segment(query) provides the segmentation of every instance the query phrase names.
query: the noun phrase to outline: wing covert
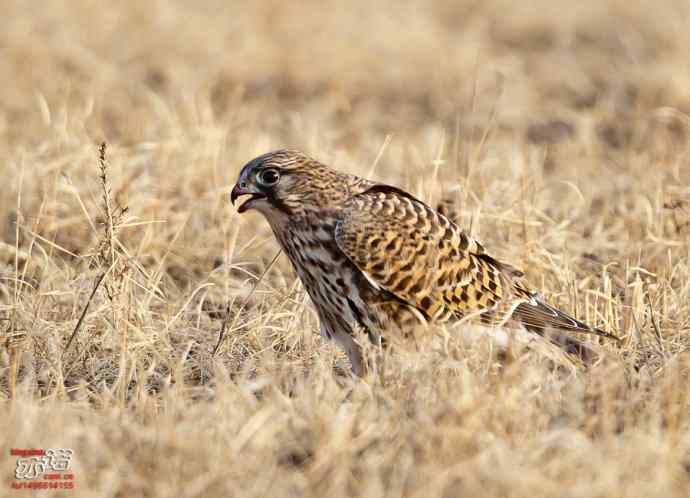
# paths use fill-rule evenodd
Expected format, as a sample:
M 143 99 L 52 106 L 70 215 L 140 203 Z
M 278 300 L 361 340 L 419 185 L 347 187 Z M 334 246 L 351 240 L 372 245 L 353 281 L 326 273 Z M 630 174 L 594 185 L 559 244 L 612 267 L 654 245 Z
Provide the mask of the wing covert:
M 372 284 L 379 286 L 438 321 L 490 308 L 510 294 L 509 278 L 504 272 L 518 272 L 486 255 L 481 245 L 463 232 L 452 222 L 409 194 L 394 187 L 377 185 L 346 201 L 340 214 L 335 233 L 336 243 L 347 256 L 365 275 Z

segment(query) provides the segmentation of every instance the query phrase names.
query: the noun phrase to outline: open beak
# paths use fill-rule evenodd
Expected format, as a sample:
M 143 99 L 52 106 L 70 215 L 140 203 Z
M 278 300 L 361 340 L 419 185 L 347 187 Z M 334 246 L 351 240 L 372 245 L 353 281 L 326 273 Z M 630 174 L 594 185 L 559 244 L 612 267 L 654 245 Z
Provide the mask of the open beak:
M 238 207 L 238 213 L 242 213 L 251 208 L 251 205 L 256 201 L 262 199 L 266 197 L 266 195 L 260 192 L 249 190 L 251 189 L 241 187 L 239 183 L 232 188 L 230 199 L 233 206 L 238 198 L 245 195 L 249 195 L 250 197 Z

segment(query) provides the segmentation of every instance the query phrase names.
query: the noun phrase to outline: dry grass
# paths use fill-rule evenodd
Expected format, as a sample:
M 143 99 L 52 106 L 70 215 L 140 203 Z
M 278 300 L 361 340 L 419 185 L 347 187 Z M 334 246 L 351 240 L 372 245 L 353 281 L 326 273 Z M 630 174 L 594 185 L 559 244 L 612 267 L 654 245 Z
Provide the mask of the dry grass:
M 681 497 L 690 494 L 690 69 L 687 63 L 690 11 L 686 1 L 544 1 L 332 2 L 116 2 L 3 2 L 0 108 L 0 169 L 4 183 L 0 197 L 0 398 L 0 464 L 3 494 L 31 493 L 9 489 L 15 462 L 7 447 L 74 448 L 77 488 L 60 496 L 284 496 Z M 563 372 L 530 351 L 500 363 L 487 345 L 465 346 L 456 332 L 431 339 L 420 351 L 390 355 L 380 376 L 362 382 L 343 375 L 344 357 L 318 337 L 315 315 L 283 255 L 256 285 L 278 249 L 265 222 L 256 214 L 237 216 L 227 199 L 240 165 L 257 154 L 285 145 L 302 148 L 334 166 L 406 187 L 432 203 L 448 197 L 460 208 L 463 224 L 496 253 L 526 270 L 531 281 L 552 301 L 626 338 L 621 346 L 605 344 L 608 359 L 589 371 Z M 227 334 L 216 355 L 212 354 L 227 308 Z M 100 165 L 98 146 L 103 139 L 110 144 Z

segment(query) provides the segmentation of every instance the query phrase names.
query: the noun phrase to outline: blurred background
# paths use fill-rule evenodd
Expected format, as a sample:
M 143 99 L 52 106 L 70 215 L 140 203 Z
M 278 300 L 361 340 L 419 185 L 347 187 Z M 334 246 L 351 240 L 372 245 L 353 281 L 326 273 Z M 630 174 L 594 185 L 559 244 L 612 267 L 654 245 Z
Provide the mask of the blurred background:
M 74 448 L 79 496 L 354 496 L 362 488 L 368 496 L 686 496 L 690 485 L 690 406 L 688 402 L 690 306 L 690 1 L 648 0 L 268 1 L 0 0 L 0 345 L 0 406 L 0 433 L 18 447 Z M 348 370 L 341 352 L 319 339 L 317 319 L 284 255 L 256 285 L 278 250 L 267 223 L 256 212 L 238 216 L 228 197 L 241 167 L 253 157 L 279 147 L 296 147 L 339 169 L 393 184 L 456 213 L 459 223 L 496 256 L 526 270 L 530 283 L 553 303 L 625 339 L 620 345 L 604 344 L 610 361 L 591 371 L 568 375 L 534 354 L 499 363 L 486 348 L 466 349 L 452 336 L 409 357 L 392 354 L 384 383 L 369 385 L 331 374 Z M 8 480 L 16 461 L 3 451 L 0 464 Z M 98 145 L 107 141 L 106 167 L 99 167 Z M 212 352 L 223 325 L 227 336 L 215 357 Z
M 45 139 L 51 131 L 82 132 L 120 142 L 155 140 L 195 127 L 224 126 L 229 145 L 242 146 L 243 132 L 258 126 L 269 142 L 320 140 L 332 149 L 352 149 L 362 145 L 359 132 L 375 142 L 385 133 L 399 133 L 402 141 L 419 137 L 420 129 L 466 130 L 484 125 L 492 109 L 497 107 L 496 129 L 525 134 L 535 143 L 591 141 L 590 133 L 612 146 L 622 147 L 637 136 L 633 117 L 648 119 L 661 105 L 687 112 L 689 67 L 681 61 L 687 42 L 688 2 L 669 0 L 653 6 L 645 1 L 522 2 L 500 1 L 382 2 L 374 8 L 367 2 L 227 2 L 202 0 L 193 4 L 173 1 L 131 2 L 32 2 L 4 0 L 1 70 L 8 80 L 1 97 L 0 137 L 7 146 Z

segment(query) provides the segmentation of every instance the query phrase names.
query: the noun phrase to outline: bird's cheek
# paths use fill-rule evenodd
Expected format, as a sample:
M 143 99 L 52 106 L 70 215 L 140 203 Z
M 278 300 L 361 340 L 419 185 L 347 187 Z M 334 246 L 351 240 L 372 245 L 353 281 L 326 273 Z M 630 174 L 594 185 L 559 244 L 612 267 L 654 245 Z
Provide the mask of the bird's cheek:
M 258 199 L 253 202 L 251 208 L 257 211 L 265 214 L 267 212 L 271 210 L 271 202 L 266 198 L 260 198 L 262 199 Z

